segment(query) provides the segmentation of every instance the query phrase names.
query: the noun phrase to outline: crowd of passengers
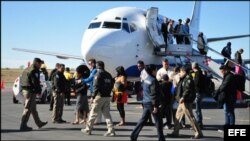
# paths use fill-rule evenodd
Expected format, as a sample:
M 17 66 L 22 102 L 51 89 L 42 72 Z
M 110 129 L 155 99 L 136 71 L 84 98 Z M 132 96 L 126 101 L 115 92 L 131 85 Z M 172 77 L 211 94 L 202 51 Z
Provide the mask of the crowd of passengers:
M 194 132 L 194 138 L 199 138 L 203 137 L 202 129 L 204 128 L 203 123 L 202 106 L 202 98 L 209 93 L 214 93 L 214 86 L 206 73 L 202 71 L 197 62 L 178 67 L 171 68 L 167 59 L 162 59 L 162 67 L 158 69 L 154 64 L 144 65 L 144 61 L 138 61 L 137 66 L 140 73 L 140 81 L 137 90 L 137 96 L 141 95 L 143 111 L 140 119 L 132 132 L 130 137 L 133 141 L 137 139 L 142 128 L 146 125 L 155 125 L 157 129 L 158 139 L 164 141 L 163 129 L 173 129 L 172 133 L 167 135 L 173 137 L 178 137 L 180 128 L 185 128 L 185 117 L 189 122 Z M 81 65 L 76 68 L 76 73 L 72 76 L 67 68 L 65 69 L 65 65 L 57 63 L 55 68 L 47 78 L 52 82 L 52 93 L 50 110 L 52 111 L 52 123 L 57 124 L 67 122 L 62 118 L 64 103 L 70 105 L 70 88 L 72 84 L 77 96 L 75 112 L 75 120 L 70 123 L 74 125 L 79 124 L 83 124 L 86 126 L 80 131 L 86 134 L 91 135 L 94 125 L 100 122 L 103 115 L 107 124 L 108 131 L 103 136 L 115 136 L 116 134 L 112 118 L 110 114 L 110 102 L 115 102 L 120 116 L 120 122 L 115 126 L 126 126 L 126 115 L 125 104 L 128 103 L 128 80 L 126 72 L 123 66 L 118 66 L 115 70 L 117 71 L 114 79 L 111 74 L 105 70 L 105 65 L 103 61 L 97 61 L 94 59 L 89 59 L 87 65 Z M 39 128 L 45 126 L 48 122 L 42 122 L 39 118 L 34 99 L 31 95 L 40 91 L 40 83 L 38 87 L 38 81 L 35 74 L 40 71 L 43 62 L 40 58 L 35 58 L 33 64 L 24 70 L 21 85 L 23 88 L 23 93 L 25 98 L 24 111 L 21 122 L 20 130 L 32 130 L 32 128 L 27 126 L 29 115 L 32 114 Z M 220 69 L 224 79 L 218 90 L 214 94 L 215 98 L 220 102 L 220 107 L 224 106 L 225 112 L 225 125 L 235 125 L 235 119 L 234 111 L 237 91 L 236 82 L 228 66 L 223 64 Z M 195 102 L 195 116 L 193 113 L 192 106 Z M 89 89 L 90 96 L 87 95 Z M 154 124 L 152 121 L 152 116 L 154 119 Z M 66 95 L 68 100 L 65 102 Z

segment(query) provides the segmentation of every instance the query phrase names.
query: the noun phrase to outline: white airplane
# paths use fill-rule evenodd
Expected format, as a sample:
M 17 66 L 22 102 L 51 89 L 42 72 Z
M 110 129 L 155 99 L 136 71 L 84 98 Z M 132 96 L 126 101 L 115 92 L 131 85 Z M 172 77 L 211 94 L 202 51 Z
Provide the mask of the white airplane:
M 23 51 L 55 56 L 59 58 L 66 59 L 70 58 L 74 59 L 78 59 L 86 61 L 91 58 L 95 58 L 97 60 L 101 60 L 105 62 L 105 68 L 115 76 L 115 68 L 120 65 L 123 65 L 126 70 L 129 76 L 138 76 L 139 74 L 135 63 L 139 60 L 143 60 L 147 64 L 156 64 L 161 65 L 161 61 L 163 57 L 167 57 L 169 59 L 170 65 L 176 65 L 175 59 L 171 53 L 171 48 L 176 48 L 176 45 L 169 45 L 168 52 L 170 54 L 160 55 L 156 55 L 154 51 L 154 47 L 158 45 L 164 45 L 163 37 L 159 31 L 157 24 L 161 24 L 164 20 L 164 16 L 158 14 L 158 8 L 151 8 L 148 10 L 144 10 L 134 7 L 118 7 L 103 12 L 97 16 L 91 21 L 89 26 L 86 30 L 82 39 L 82 43 L 81 48 L 82 56 L 78 56 L 63 54 L 52 52 L 13 48 L 15 50 Z M 195 2 L 190 25 L 190 34 L 194 40 L 197 40 L 197 36 L 199 32 L 199 22 L 200 18 L 201 2 Z M 178 49 L 176 54 L 185 55 L 192 55 L 192 45 L 197 43 L 193 42 L 187 51 L 186 48 L 188 47 L 179 45 Z M 244 35 L 242 36 L 236 36 L 217 38 L 208 38 L 207 42 L 217 41 L 221 40 L 245 37 L 250 35 Z M 158 28 L 158 30 L 154 30 L 154 28 Z M 186 58 L 181 59 L 186 61 Z
M 148 10 L 144 10 L 134 7 L 120 7 L 107 10 L 95 17 L 90 23 L 83 36 L 81 48 L 82 56 L 78 56 L 49 52 L 16 48 L 12 48 L 15 50 L 48 55 L 56 56 L 59 58 L 66 59 L 70 58 L 74 59 L 78 59 L 86 61 L 91 58 L 104 61 L 106 70 L 115 76 L 115 67 L 122 65 L 126 70 L 128 76 L 140 76 L 136 64 L 138 60 L 143 60 L 145 64 L 155 64 L 160 66 L 162 58 L 169 58 L 170 66 L 174 66 L 178 62 L 174 56 L 181 56 L 181 61 L 197 61 L 203 68 L 207 69 L 218 77 L 222 77 L 219 71 L 219 64 L 212 60 L 212 63 L 206 65 L 207 58 L 199 54 L 192 46 L 197 44 L 199 29 L 201 2 L 196 1 L 194 6 L 190 24 L 190 35 L 191 43 L 190 45 L 180 44 L 168 44 L 167 50 L 164 50 L 165 42 L 164 42 L 160 27 L 161 23 L 165 20 L 165 16 L 158 14 L 158 8 L 152 7 Z M 217 41 L 239 38 L 246 37 L 250 37 L 250 35 L 241 35 L 237 36 L 233 36 L 214 38 L 205 38 L 205 44 L 198 44 L 204 46 L 218 54 L 221 54 L 208 47 L 207 43 Z M 157 53 L 155 48 L 161 48 Z M 166 17 L 170 20 L 172 18 Z M 174 24 L 178 23 L 176 20 Z

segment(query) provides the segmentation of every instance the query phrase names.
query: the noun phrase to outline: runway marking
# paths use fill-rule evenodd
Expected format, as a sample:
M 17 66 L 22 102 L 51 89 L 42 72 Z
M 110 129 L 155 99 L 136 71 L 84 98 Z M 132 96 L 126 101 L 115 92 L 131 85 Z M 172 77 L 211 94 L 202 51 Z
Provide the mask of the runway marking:
M 141 113 L 135 112 L 126 112 L 126 114 L 132 114 L 141 115 L 143 111 Z
M 213 118 L 207 117 L 203 117 L 203 119 L 211 119 Z
M 237 119 L 235 120 L 238 121 L 244 121 L 249 122 L 250 120 Z

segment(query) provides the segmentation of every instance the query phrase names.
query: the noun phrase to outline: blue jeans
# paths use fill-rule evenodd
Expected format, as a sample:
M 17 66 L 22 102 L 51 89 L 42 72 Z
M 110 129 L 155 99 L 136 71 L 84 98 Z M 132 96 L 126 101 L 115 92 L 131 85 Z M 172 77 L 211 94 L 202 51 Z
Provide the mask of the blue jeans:
M 155 121 L 155 125 L 157 129 L 158 139 L 158 141 L 165 141 L 165 138 L 163 134 L 163 125 L 162 118 L 161 118 L 159 110 L 158 111 L 158 112 L 154 114 L 155 113 L 152 114 L 152 113 L 153 107 L 151 104 L 147 103 L 143 103 L 144 109 L 143 108 L 143 113 L 141 118 L 138 122 L 136 126 L 132 132 L 130 137 L 131 139 L 131 141 L 137 141 L 137 139 L 139 135 L 140 132 L 151 115 L 151 114 L 153 115 Z
M 233 104 L 224 103 L 223 108 L 224 106 L 225 118 L 225 125 L 235 125 L 235 117 L 234 108 L 235 108 Z
M 196 118 L 198 124 L 200 125 L 204 124 L 202 122 L 203 119 L 201 107 L 202 98 L 202 94 L 200 93 L 196 93 L 196 99 L 195 100 L 196 108 L 195 112 L 196 114 L 195 118 Z

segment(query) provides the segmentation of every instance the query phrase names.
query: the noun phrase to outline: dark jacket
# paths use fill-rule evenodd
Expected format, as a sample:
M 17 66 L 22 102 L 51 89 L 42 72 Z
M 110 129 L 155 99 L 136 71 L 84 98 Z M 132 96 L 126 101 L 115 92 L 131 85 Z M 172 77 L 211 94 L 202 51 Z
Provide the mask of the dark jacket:
M 21 85 L 23 89 L 25 89 L 29 90 L 34 93 L 41 93 L 40 78 L 40 73 L 39 69 L 35 68 L 34 64 L 33 66 L 32 64 L 31 66 L 25 69 L 22 74 L 21 79 Z
M 242 65 L 242 59 L 241 54 L 238 50 L 235 54 L 235 62 L 241 65 Z
M 224 75 L 222 83 L 218 89 L 216 93 L 219 95 L 218 98 L 218 100 L 219 104 L 223 104 L 218 106 L 221 107 L 224 103 L 224 102 L 233 106 L 235 104 L 236 100 L 236 84 L 234 75 L 230 72 L 228 72 Z
M 52 81 L 52 78 L 54 74 L 57 70 L 57 68 L 56 68 L 52 70 L 49 77 L 49 81 Z
M 114 85 L 114 81 L 111 75 L 111 74 L 104 70 L 98 69 L 97 68 L 97 73 L 95 75 L 94 80 L 93 84 L 94 83 L 93 87 L 94 93 L 93 98 L 95 98 L 95 96 L 100 95 L 102 97 L 108 97 L 112 96 L 110 95 Z
M 163 35 L 167 35 L 168 31 L 167 29 L 168 27 L 168 23 L 164 23 L 166 22 L 162 23 L 161 28 L 161 32 L 162 30 Z
M 205 83 L 206 79 L 205 81 L 205 76 L 203 75 L 201 70 L 199 68 L 198 71 L 195 72 L 194 81 L 195 89 L 196 93 L 204 93 L 205 91 Z
M 222 49 L 221 53 L 223 56 L 228 58 L 231 59 L 231 47 L 227 46 L 226 46 Z
M 171 104 L 172 102 L 172 96 L 171 92 L 172 84 L 171 82 L 161 82 L 160 85 L 161 91 L 162 89 L 161 103 L 164 104 Z
M 160 103 L 160 97 L 161 93 L 159 84 L 155 77 L 153 77 L 149 75 L 143 80 L 142 84 L 143 88 L 143 103 L 149 103 L 153 105 L 151 106 L 158 107 Z
M 78 83 L 74 85 L 75 91 L 77 95 L 87 95 L 87 88 L 86 84 L 80 83 Z M 77 79 L 75 80 L 79 80 L 81 79 Z
M 58 93 L 64 93 L 66 89 L 66 79 L 63 73 L 62 72 L 56 71 L 54 74 L 54 76 L 52 76 L 52 86 L 53 90 L 57 92 Z
M 176 90 L 176 100 L 178 101 L 182 98 L 183 98 L 185 103 L 193 103 L 194 100 L 196 96 L 195 91 L 194 82 L 192 76 L 188 75 L 187 74 L 184 78 L 180 79 L 180 80 L 177 85 Z

